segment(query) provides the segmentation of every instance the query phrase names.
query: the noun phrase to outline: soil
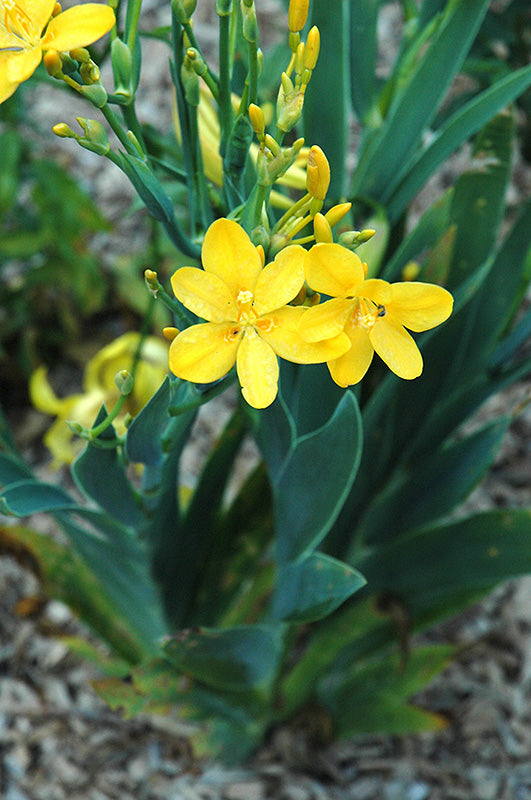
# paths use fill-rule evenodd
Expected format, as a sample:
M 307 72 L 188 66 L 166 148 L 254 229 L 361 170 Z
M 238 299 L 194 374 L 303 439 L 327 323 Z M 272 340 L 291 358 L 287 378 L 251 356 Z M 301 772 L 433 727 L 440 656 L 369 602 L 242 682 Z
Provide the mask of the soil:
M 354 800 L 531 800 L 531 576 L 500 586 L 481 603 L 429 633 L 432 641 L 457 643 L 460 655 L 415 701 L 443 715 L 448 725 L 441 732 L 412 736 L 369 736 L 314 749 L 302 731 L 285 728 L 276 732 L 245 766 L 235 769 L 216 763 L 197 763 L 190 759 L 185 728 L 171 717 L 142 716 L 130 721 L 106 708 L 89 686 L 97 671 L 73 655 L 60 640 L 62 635 L 80 631 L 80 624 L 60 602 L 42 599 L 36 578 L 12 558 L 0 558 L 0 795 L 7 800 Z M 68 143 L 53 141 L 49 146 L 102 202 L 115 230 L 95 243 L 108 261 L 126 248 L 142 249 L 146 239 L 136 213 L 128 213 L 133 193 L 117 171 L 102 166 L 102 160 Z M 492 472 L 467 502 L 468 510 L 531 504 L 531 412 L 528 407 L 512 424 Z M 163 125 L 171 124 L 164 50 L 157 42 L 146 42 L 143 100 L 139 115 Z M 60 110 L 56 92 L 39 89 L 34 99 L 32 122 L 45 143 L 53 123 L 88 113 L 79 99 Z M 207 443 L 216 433 L 220 410 L 226 411 L 228 399 L 200 421 L 187 468 L 192 475 Z M 482 409 L 483 417 L 513 409 L 530 399 L 531 382 L 524 381 Z M 207 48 L 215 46 L 211 2 L 198 3 L 196 34 Z M 518 161 L 508 200 L 515 208 L 531 187 L 531 171 Z M 278 0 L 264 0 L 259 5 L 268 36 L 273 38 L 282 16 Z M 28 448 L 30 444 L 22 429 L 43 432 L 35 411 L 17 417 L 18 434 Z M 426 191 L 434 194 L 463 167 L 461 153 Z M 167 5 L 148 0 L 144 8 L 160 25 L 166 21 Z M 381 35 L 384 41 L 391 41 L 398 7 L 392 5 Z M 43 459 L 42 450 L 29 449 L 30 458 Z

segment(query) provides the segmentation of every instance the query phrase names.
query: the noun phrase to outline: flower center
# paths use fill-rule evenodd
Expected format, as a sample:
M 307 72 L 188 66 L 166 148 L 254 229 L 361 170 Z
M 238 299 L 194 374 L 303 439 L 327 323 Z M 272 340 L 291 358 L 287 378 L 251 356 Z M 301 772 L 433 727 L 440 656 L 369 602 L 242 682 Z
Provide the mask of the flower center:
M 376 303 L 366 298 L 359 298 L 357 306 L 352 315 L 352 324 L 361 326 L 368 330 L 372 329 L 378 318 L 385 316 L 387 312 L 385 306 Z
M 237 322 L 245 325 L 252 324 L 257 319 L 258 315 L 254 309 L 253 306 L 254 297 L 252 292 L 248 290 L 241 290 L 236 299 L 238 310 L 238 317 Z
M 39 37 L 35 37 L 31 19 L 24 9 L 19 6 L 12 0 L 6 0 L 3 4 L 4 11 L 3 20 L 0 20 L 0 30 L 3 29 L 13 40 L 12 46 L 0 48 L 3 51 L 19 51 L 26 48 L 35 46 L 39 41 Z

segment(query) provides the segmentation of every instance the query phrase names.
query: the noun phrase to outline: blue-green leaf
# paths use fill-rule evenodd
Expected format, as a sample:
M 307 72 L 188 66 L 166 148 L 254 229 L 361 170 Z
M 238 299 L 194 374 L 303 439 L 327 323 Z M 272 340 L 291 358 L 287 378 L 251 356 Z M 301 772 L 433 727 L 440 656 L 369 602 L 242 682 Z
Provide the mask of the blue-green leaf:
M 0 509 L 9 514 L 22 517 L 36 513 L 51 512 L 68 509 L 77 509 L 77 504 L 65 491 L 53 485 L 29 479 L 17 481 L 4 488 L 0 497 Z
M 0 452 L 0 486 L 6 486 L 12 483 L 25 480 L 32 477 L 32 472 L 20 458 L 13 453 L 7 452 Z
M 311 553 L 310 555 L 298 561 L 281 565 L 278 572 L 277 586 L 273 597 L 272 612 L 274 618 L 288 622 L 302 623 L 318 620 L 330 614 L 365 584 L 365 579 L 359 572 L 348 565 L 322 553 Z
M 297 440 L 277 481 L 273 484 L 275 525 L 277 538 L 278 556 L 281 562 L 293 560 L 315 548 L 330 529 L 355 478 L 361 453 L 361 419 L 357 403 L 352 392 L 347 390 L 328 423 L 316 431 Z

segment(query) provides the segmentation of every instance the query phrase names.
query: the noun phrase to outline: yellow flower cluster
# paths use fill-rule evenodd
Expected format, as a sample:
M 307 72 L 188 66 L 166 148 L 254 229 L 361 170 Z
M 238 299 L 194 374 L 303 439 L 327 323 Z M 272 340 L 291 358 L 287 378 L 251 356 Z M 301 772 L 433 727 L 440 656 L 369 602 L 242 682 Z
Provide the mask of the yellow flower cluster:
M 214 382 L 226 375 L 235 364 L 243 396 L 254 408 L 266 408 L 277 395 L 279 371 L 277 356 L 296 363 L 327 363 L 333 379 L 343 387 L 359 382 L 368 369 L 375 351 L 398 376 L 409 379 L 417 377 L 422 372 L 422 358 L 416 344 L 406 329 L 419 332 L 432 328 L 448 318 L 452 311 L 453 297 L 442 287 L 418 282 L 390 283 L 379 279 L 366 279 L 364 267 L 357 255 L 336 243 L 317 243 L 308 252 L 298 244 L 281 249 L 272 262 L 264 266 L 263 249 L 254 246 L 244 229 L 234 221 L 220 218 L 207 229 L 202 249 L 203 270 L 193 267 L 184 267 L 176 271 L 171 280 L 173 291 L 182 304 L 205 321 L 185 329 L 174 338 L 170 346 L 169 361 L 171 371 L 182 379 L 200 383 Z M 314 290 L 332 298 L 314 307 L 289 305 L 303 290 L 305 282 Z

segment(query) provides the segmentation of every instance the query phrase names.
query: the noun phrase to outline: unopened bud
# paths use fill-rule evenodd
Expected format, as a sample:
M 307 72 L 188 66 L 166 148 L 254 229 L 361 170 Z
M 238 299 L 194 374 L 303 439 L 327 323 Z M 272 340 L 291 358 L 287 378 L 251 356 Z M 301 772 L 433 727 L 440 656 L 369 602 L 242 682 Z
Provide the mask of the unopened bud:
M 265 129 L 265 123 L 263 111 L 260 107 L 253 103 L 249 105 L 248 111 L 251 124 L 256 135 L 260 142 L 264 141 Z
M 184 90 L 186 102 L 195 107 L 199 106 L 200 98 L 200 93 L 199 78 L 192 66 L 190 58 L 186 55 L 183 62 L 180 75 Z
M 132 73 L 132 54 L 127 44 L 117 37 L 111 42 L 111 57 L 115 89 L 115 94 L 128 98 L 133 96 Z
M 172 11 L 179 22 L 184 25 L 188 23 L 196 7 L 197 0 L 172 0 Z
M 105 155 L 111 150 L 106 131 L 102 124 L 97 121 L 80 117 L 77 117 L 76 120 L 84 132 L 85 140 L 78 140 L 81 145 L 88 149 L 101 155 Z
M 318 59 L 320 48 L 320 35 L 317 26 L 313 26 L 309 31 L 304 51 L 304 67 L 308 70 L 312 71 L 315 67 Z
M 324 215 L 318 212 L 313 219 L 314 235 L 317 243 L 333 243 L 333 234 L 329 223 Z
M 306 186 L 309 193 L 315 198 L 319 200 L 324 200 L 330 183 L 330 169 L 328 161 L 322 149 L 317 145 L 313 145 L 310 149 L 308 162 Z
M 303 29 L 307 19 L 309 3 L 309 0 L 290 0 L 288 15 L 288 24 L 290 32 L 294 33 L 299 32 Z
M 254 4 L 254 0 L 241 0 L 241 6 L 243 26 L 243 35 L 246 41 L 250 43 L 256 43 L 258 40 L 258 26 L 255 8 Z
M 297 48 L 295 55 L 295 64 L 294 62 L 295 74 L 298 76 L 302 74 L 304 67 L 304 60 L 305 44 L 302 42 L 300 42 Z
M 56 2 L 52 11 L 52 12 L 51 16 L 54 17 L 58 15 L 58 14 L 62 12 L 62 8 L 59 2 Z
M 232 11 L 232 0 L 216 0 L 216 13 L 220 16 L 229 16 Z
M 414 261 L 409 261 L 404 267 L 402 271 L 402 279 L 405 281 L 414 281 L 418 276 L 420 271 L 420 267 L 418 263 Z
M 352 203 L 348 202 L 335 205 L 325 214 L 325 216 L 331 228 L 332 228 L 351 210 Z
M 274 155 L 272 156 L 277 156 L 281 154 L 281 148 L 277 141 L 269 134 L 265 134 L 264 139 L 265 144 L 268 149 Z
M 122 395 L 129 395 L 133 388 L 133 376 L 126 369 L 122 369 L 116 374 L 115 379 L 115 383 L 117 387 Z
M 44 54 L 43 59 L 43 63 L 48 74 L 52 77 L 54 77 L 62 72 L 63 68 L 63 64 L 60 56 L 57 51 L 53 50 L 49 50 Z
M 75 421 L 67 420 L 66 419 L 66 423 L 71 431 L 75 434 L 77 435 L 81 435 L 86 429 L 79 423 Z
M 89 51 L 85 48 L 79 47 L 81 48 L 76 48 L 69 51 L 70 57 L 81 64 L 82 63 L 87 63 L 91 61 L 91 57 Z
M 64 138 L 78 138 L 76 134 L 72 130 L 66 123 L 62 122 L 63 123 L 58 123 L 52 127 L 52 131 L 59 137 Z
M 162 329 L 163 336 L 170 342 L 176 338 L 179 333 L 179 331 L 176 327 L 172 326 L 167 326 Z
M 83 86 L 79 86 L 78 91 L 92 103 L 95 107 L 101 108 L 107 104 L 107 94 L 103 86 L 99 84 L 92 84 L 94 85 Z
M 146 269 L 144 273 L 144 277 L 146 285 L 151 294 L 155 297 L 157 296 L 160 286 L 158 278 L 157 272 L 150 269 Z
M 94 62 L 91 61 L 86 63 L 81 63 L 79 71 L 81 78 L 86 85 L 92 85 L 97 83 L 100 79 L 100 71 L 98 66 Z

